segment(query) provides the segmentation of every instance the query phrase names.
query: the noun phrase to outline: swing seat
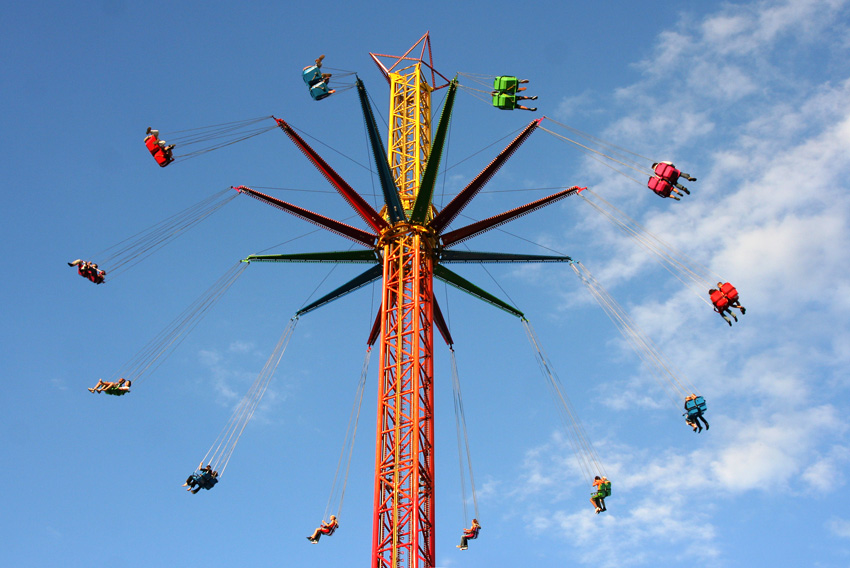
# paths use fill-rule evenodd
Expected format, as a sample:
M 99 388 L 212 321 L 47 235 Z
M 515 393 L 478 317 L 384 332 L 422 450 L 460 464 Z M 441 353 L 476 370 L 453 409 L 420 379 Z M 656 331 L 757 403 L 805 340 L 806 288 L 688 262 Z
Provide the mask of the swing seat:
M 310 94 L 313 99 L 317 101 L 321 100 L 331 95 L 332 91 L 328 87 L 327 83 L 321 80 L 315 84 L 310 87 Z
M 737 301 L 739 297 L 738 292 L 734 286 L 727 282 L 720 287 L 720 291 L 728 298 L 729 302 L 733 303 Z
M 688 418 L 693 418 L 698 416 L 702 416 L 703 413 L 707 411 L 707 404 L 702 396 L 699 396 L 695 399 L 689 400 L 685 402 L 685 409 L 687 413 Z
M 199 486 L 204 489 L 209 490 L 213 487 L 218 483 L 218 479 L 210 474 L 205 472 L 200 475 L 200 479 L 198 483 Z
M 494 82 L 494 89 L 506 94 L 516 94 L 519 83 L 517 77 L 511 76 L 496 76 Z
M 308 67 L 304 69 L 302 73 L 302 77 L 305 83 L 310 87 L 322 81 L 322 76 L 321 69 L 317 66 L 313 65 Z
M 147 148 L 160 167 L 164 167 L 170 163 L 173 159 L 169 160 L 159 143 L 157 136 L 151 134 L 146 137 L 144 141 Z
M 516 107 L 516 96 L 502 93 L 497 93 L 499 94 L 493 95 L 492 101 L 492 105 L 497 108 L 501 110 L 514 110 Z
M 145 144 L 147 148 L 151 153 L 154 157 L 159 149 L 158 140 L 157 136 L 150 134 L 144 140 Z
M 676 183 L 681 173 L 678 169 L 669 164 L 663 163 L 658 163 L 655 168 L 654 171 L 657 176 L 663 179 L 668 180 L 672 183 Z
M 716 291 L 710 294 L 710 299 L 714 306 L 716 311 L 721 312 L 729 308 L 729 299 L 720 291 Z
M 655 176 L 649 178 L 647 186 L 658 195 L 665 198 L 669 197 L 672 191 L 672 186 L 667 181 Z

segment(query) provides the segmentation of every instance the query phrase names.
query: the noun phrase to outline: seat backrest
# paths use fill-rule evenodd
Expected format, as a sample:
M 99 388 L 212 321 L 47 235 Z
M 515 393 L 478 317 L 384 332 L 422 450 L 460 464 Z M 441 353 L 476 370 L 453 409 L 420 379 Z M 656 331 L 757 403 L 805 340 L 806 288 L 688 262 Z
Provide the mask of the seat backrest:
M 205 471 L 201 471 L 201 479 L 199 485 L 208 490 L 218 483 L 217 477 L 213 476 L 211 472 Z
M 311 87 L 322 80 L 322 74 L 320 68 L 314 65 L 309 67 L 305 68 L 302 73 L 302 77 L 306 85 L 311 86 Z
M 672 190 L 672 186 L 666 181 L 656 176 L 651 176 L 648 181 L 647 186 L 657 194 L 663 197 L 669 197 Z
M 494 89 L 500 91 L 510 94 L 515 94 L 518 86 L 518 81 L 517 77 L 509 76 L 497 76 L 494 81 Z
M 310 93 L 313 99 L 317 101 L 327 97 L 330 95 L 330 91 L 327 85 L 323 80 L 314 85 L 310 89 Z
M 152 134 L 146 137 L 144 141 L 148 150 L 153 154 L 159 149 L 158 142 L 158 138 Z
M 720 290 L 732 303 L 738 299 L 738 293 L 736 289 L 732 284 L 727 282 L 721 286 Z
M 654 171 L 657 176 L 668 179 L 674 176 L 678 177 L 679 171 L 669 164 L 663 163 L 658 163 L 655 168 Z
M 715 307 L 721 310 L 728 308 L 729 302 L 728 298 L 720 291 L 716 291 L 711 293 L 710 298 Z
M 500 109 L 507 110 L 513 110 L 516 106 L 516 100 L 515 96 L 507 94 L 502 93 L 498 93 L 494 96 L 493 94 L 492 105 Z

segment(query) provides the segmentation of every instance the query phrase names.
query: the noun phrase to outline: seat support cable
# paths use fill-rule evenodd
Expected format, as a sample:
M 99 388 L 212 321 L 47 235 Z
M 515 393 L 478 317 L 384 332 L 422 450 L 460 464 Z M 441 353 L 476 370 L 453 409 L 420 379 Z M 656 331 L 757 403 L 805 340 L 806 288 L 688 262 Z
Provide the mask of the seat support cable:
M 336 512 L 337 517 L 341 516 L 352 456 L 355 443 L 363 397 L 367 378 L 371 354 L 371 346 L 368 346 L 362 367 L 360 379 L 358 383 L 344 438 L 343 447 L 337 465 L 326 509 L 322 518 L 327 518 L 328 514 L 331 509 L 332 501 L 339 491 L 339 501 Z
M 605 470 L 570 401 L 557 374 L 545 353 L 529 321 L 523 317 L 522 322 L 530 343 L 535 352 L 535 356 L 542 374 L 543 374 L 565 427 L 566 434 L 580 470 L 588 483 L 592 484 L 594 475 L 606 476 Z
M 664 356 L 658 347 L 637 325 L 626 312 L 602 286 L 584 265 L 578 261 L 572 261 L 571 267 L 582 282 L 588 289 L 593 297 L 647 366 L 675 406 L 681 404 L 681 399 L 689 393 L 696 392 L 693 384 L 679 372 L 675 368 Z
M 246 426 L 253 416 L 285 352 L 298 320 L 295 316 L 289 321 L 272 353 L 261 371 L 249 390 L 240 402 L 230 419 L 202 460 L 212 465 L 213 469 L 219 472 L 219 478 L 223 475 L 238 442 Z
M 465 475 L 465 471 L 468 471 L 475 519 L 479 517 L 479 512 L 476 489 L 470 451 L 467 427 L 460 383 L 457 367 L 457 363 L 454 349 L 450 347 L 452 371 L 454 407 L 457 436 L 459 464 L 460 470 L 462 499 L 464 515 L 464 523 L 469 524 L 467 505 Z M 464 468 L 464 457 L 466 466 Z

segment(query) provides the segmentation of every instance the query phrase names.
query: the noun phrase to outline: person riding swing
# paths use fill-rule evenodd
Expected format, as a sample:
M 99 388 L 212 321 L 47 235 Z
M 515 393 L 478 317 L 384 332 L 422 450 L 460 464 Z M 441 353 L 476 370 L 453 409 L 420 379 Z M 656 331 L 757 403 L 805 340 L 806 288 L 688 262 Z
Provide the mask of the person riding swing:
M 96 284 L 100 284 L 104 282 L 106 273 L 104 270 L 100 270 L 96 263 L 79 259 L 66 263 L 70 266 L 76 266 L 78 269 L 78 274 Z
M 687 194 L 691 193 L 686 187 L 679 183 L 679 177 L 683 178 L 691 182 L 697 181 L 697 179 L 689 174 L 676 169 L 672 162 L 666 161 L 653 163 L 652 166 L 653 170 L 656 176 L 666 181 L 673 186 L 683 191 Z
M 130 392 L 130 388 L 132 381 L 121 378 L 116 382 L 103 381 L 101 378 L 95 387 L 91 388 L 88 388 L 89 392 L 96 393 L 103 392 L 109 395 L 121 396 Z
M 317 101 L 321 100 L 335 93 L 335 90 L 328 88 L 329 81 L 332 75 L 327 73 L 322 73 L 321 67 L 325 55 L 322 55 L 315 60 L 315 65 L 305 67 L 302 71 L 302 77 L 309 90 L 311 97 Z
M 700 433 L 703 429 L 700 420 L 704 424 L 707 431 L 710 427 L 704 416 L 704 412 L 708 410 L 704 397 L 692 394 L 685 398 L 684 405 L 685 412 L 684 414 L 686 422 L 692 428 L 695 433 Z
M 732 326 L 732 322 L 725 314 L 726 311 L 737 322 L 737 317 L 732 313 L 728 297 L 720 290 L 713 288 L 709 290 L 710 299 L 714 307 L 714 311 L 718 313 L 728 324 L 730 326 Z
M 316 528 L 312 535 L 306 537 L 311 543 L 316 544 L 318 543 L 321 536 L 324 535 L 331 536 L 339 526 L 336 516 L 330 514 L 329 522 L 325 524 L 324 520 L 321 522 L 320 527 Z
M 197 471 L 190 475 L 182 486 L 187 487 L 187 491 L 197 494 L 202 489 L 211 490 L 218 482 L 218 472 L 212 470 L 211 463 L 203 467 L 203 460 L 199 465 Z
M 463 531 L 460 543 L 457 547 L 461 550 L 468 550 L 468 540 L 477 539 L 481 528 L 481 526 L 477 520 L 478 519 L 472 518 L 472 524 L 470 528 L 464 528 Z
M 594 505 L 596 514 L 598 514 L 607 510 L 604 499 L 611 495 L 611 482 L 605 477 L 595 476 L 593 484 L 595 490 L 591 495 L 590 502 Z
M 174 161 L 173 152 L 174 144 L 169 145 L 163 140 L 159 140 L 159 131 L 148 127 L 146 131 L 146 135 L 144 139 L 145 145 L 160 167 L 165 167 Z
M 746 312 L 746 309 L 740 304 L 738 291 L 731 283 L 727 282 L 726 283 L 718 282 L 717 284 L 717 288 L 727 299 L 730 306 L 740 310 L 743 316 Z
M 518 109 L 532 111 L 537 111 L 536 107 L 525 107 L 518 103 L 518 101 L 525 100 L 536 100 L 538 96 L 519 96 L 518 92 L 526 90 L 526 87 L 519 87 L 520 84 L 529 83 L 527 79 L 520 80 L 516 77 L 512 76 L 497 76 L 494 81 L 493 90 L 489 93 L 492 97 L 492 105 L 501 110 L 513 110 Z

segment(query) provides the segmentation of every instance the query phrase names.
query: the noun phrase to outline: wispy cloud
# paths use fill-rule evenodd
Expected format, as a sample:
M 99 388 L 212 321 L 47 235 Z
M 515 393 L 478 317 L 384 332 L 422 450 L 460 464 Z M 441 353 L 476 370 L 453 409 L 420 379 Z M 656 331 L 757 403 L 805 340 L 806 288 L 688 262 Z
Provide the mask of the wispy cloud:
M 698 450 L 648 455 L 630 446 L 616 447 L 617 468 L 609 473 L 627 506 L 596 517 L 587 503 L 559 506 L 529 497 L 562 486 L 551 471 L 569 466 L 545 457 L 552 443 L 530 450 L 513 498 L 527 501 L 530 532 L 555 523 L 564 539 L 578 545 L 595 545 L 581 560 L 587 564 L 616 566 L 653 563 L 653 542 L 662 534 L 684 562 L 689 548 L 722 556 L 723 548 L 712 525 L 712 510 L 745 491 L 793 495 L 814 491 L 827 476 L 840 485 L 848 458 L 847 427 L 828 393 L 845 387 L 850 344 L 848 321 L 850 277 L 850 199 L 844 190 L 850 175 L 850 80 L 847 76 L 817 79 L 805 69 L 811 51 L 837 50 L 825 37 L 846 38 L 846 0 L 812 0 L 723 5 L 699 22 L 686 15 L 675 29 L 659 35 L 651 57 L 637 64 L 643 78 L 614 93 L 624 112 L 602 135 L 624 146 L 639 139 L 662 159 L 671 158 L 700 179 L 681 203 L 661 202 L 647 190 L 589 160 L 584 167 L 597 192 L 613 200 L 657 236 L 737 284 L 749 313 L 731 330 L 699 299 L 706 291 L 665 289 L 652 297 L 632 285 L 635 278 L 672 281 L 654 265 L 653 257 L 599 218 L 588 218 L 581 229 L 594 231 L 594 258 L 581 259 L 626 306 L 638 325 L 669 354 L 695 382 L 712 395 L 709 419 L 724 426 L 702 435 L 707 443 Z M 607 404 L 624 412 L 635 409 L 635 400 L 651 395 L 649 376 L 639 372 L 618 384 Z M 704 505 L 697 517 L 679 501 L 685 492 L 698 492 Z M 834 517 L 826 526 L 836 536 L 850 537 L 850 521 Z M 658 480 L 676 479 L 679 491 L 671 491 Z M 565 100 L 562 113 L 567 114 L 577 101 Z M 646 399 L 640 412 L 653 405 Z
M 841 429 L 841 423 L 834 408 L 823 406 L 795 412 L 766 416 L 761 412 L 762 421 L 758 423 L 741 423 L 734 429 L 735 423 L 724 417 L 737 433 L 724 444 L 710 460 L 711 479 L 717 487 L 734 492 L 741 492 L 751 490 L 780 491 L 797 482 L 799 476 L 815 455 L 817 444 L 827 434 Z
M 253 342 L 239 341 L 238 340 L 231 343 L 228 347 L 228 351 L 234 353 L 246 353 L 254 351 L 256 347 Z
M 208 349 L 199 351 L 198 356 L 200 363 L 210 371 L 212 387 L 220 404 L 235 408 L 249 390 L 263 367 L 263 358 L 252 342 L 236 341 L 223 350 Z M 272 379 L 273 383 L 266 390 L 252 420 L 263 422 L 268 420 L 272 410 L 284 402 L 288 397 L 288 387 L 285 379 L 278 376 Z M 242 358 L 247 354 L 250 358 L 250 364 L 246 363 Z M 279 368 L 275 375 L 283 375 L 283 369 Z
M 687 505 L 699 483 L 693 474 L 699 470 L 692 457 L 672 453 L 648 458 L 625 447 L 616 447 L 617 463 L 607 464 L 609 478 L 614 479 L 614 495 L 608 500 L 609 511 L 596 516 L 589 500 L 589 486 L 576 497 L 577 484 L 584 488 L 581 476 L 570 464 L 569 448 L 556 435 L 549 443 L 528 452 L 524 465 L 524 472 L 513 497 L 521 498 L 526 507 L 526 530 L 530 534 L 562 539 L 578 552 L 580 562 L 608 567 L 646 564 L 658 559 L 658 553 L 649 543 L 663 541 L 667 550 L 674 548 L 679 551 L 674 556 L 682 560 L 696 548 L 709 557 L 717 555 L 716 532 L 710 521 L 710 508 L 693 509 Z M 669 552 L 663 555 L 669 560 Z
M 843 538 L 850 539 L 850 521 L 836 517 L 832 517 L 826 524 L 826 528 L 834 535 Z
M 556 433 L 547 443 L 527 451 L 520 479 L 506 485 L 515 488 L 502 496 L 524 503 L 527 531 L 532 534 L 545 534 L 566 540 L 577 550 L 587 550 L 579 556 L 582 562 L 608 566 L 649 564 L 663 557 L 668 563 L 672 557 L 682 559 L 695 549 L 711 558 L 723 553 L 712 518 L 715 507 L 733 501 L 737 495 L 751 491 L 790 495 L 822 489 L 824 478 L 841 485 L 842 480 L 835 478 L 835 471 L 849 458 L 847 449 L 836 445 L 820 458 L 815 442 L 840 429 L 840 420 L 834 409 L 819 407 L 796 413 L 765 416 L 761 425 L 749 424 L 723 416 L 723 431 L 715 434 L 707 446 L 684 453 L 676 448 L 657 454 L 618 444 L 605 447 L 601 453 L 610 459 L 606 464 L 609 478 L 614 481 L 614 494 L 608 501 L 609 511 L 596 517 L 588 500 L 589 490 L 582 492 L 585 483 L 575 467 L 567 443 Z M 834 531 L 842 531 L 846 526 L 836 520 Z M 699 508 L 691 506 L 698 495 Z M 653 545 L 664 541 L 663 550 Z

